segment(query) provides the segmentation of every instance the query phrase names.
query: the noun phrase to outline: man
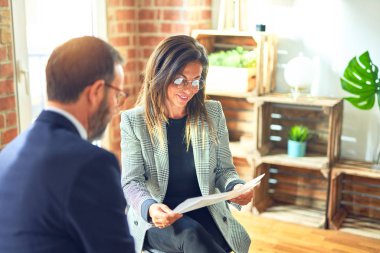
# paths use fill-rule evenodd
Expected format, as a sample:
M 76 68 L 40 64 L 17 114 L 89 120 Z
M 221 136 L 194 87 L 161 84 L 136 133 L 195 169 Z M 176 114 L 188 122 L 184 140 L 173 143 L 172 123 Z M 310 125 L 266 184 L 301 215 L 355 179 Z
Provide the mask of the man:
M 129 231 L 124 211 L 126 204 L 120 184 L 120 172 L 117 160 L 111 153 L 91 144 L 90 141 L 99 138 L 105 130 L 107 124 L 117 109 L 117 103 L 121 103 L 125 94 L 120 90 L 124 77 L 121 57 L 117 51 L 104 41 L 94 37 L 82 37 L 70 40 L 54 50 L 48 61 L 46 70 L 48 105 L 29 129 L 20 135 L 0 152 L 0 252 L 14 253 L 19 252 L 37 253 L 122 252 L 134 252 L 134 243 Z

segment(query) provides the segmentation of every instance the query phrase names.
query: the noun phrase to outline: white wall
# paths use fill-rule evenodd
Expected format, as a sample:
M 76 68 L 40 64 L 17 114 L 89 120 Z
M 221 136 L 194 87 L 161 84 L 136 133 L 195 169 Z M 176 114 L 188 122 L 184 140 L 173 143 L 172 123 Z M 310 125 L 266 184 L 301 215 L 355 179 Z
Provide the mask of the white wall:
M 338 97 L 342 97 L 350 95 L 341 89 L 339 78 L 342 74 L 346 65 L 351 58 L 368 50 L 374 64 L 380 67 L 380 0 L 246 0 L 249 6 L 247 10 L 248 14 L 247 28 L 254 31 L 256 23 L 262 23 L 266 25 L 266 31 L 276 34 L 279 38 L 278 51 L 279 49 L 276 83 L 277 91 L 288 92 L 289 88 L 286 84 L 283 77 L 283 66 L 300 52 L 309 57 L 318 61 L 319 73 L 314 84 L 311 89 L 314 95 Z M 372 161 L 375 151 L 380 145 L 380 113 L 377 104 L 371 111 L 363 111 L 355 108 L 348 103 L 344 101 L 344 114 L 342 144 L 342 156 L 355 159 Z M 213 27 L 217 28 L 217 14 L 220 0 L 213 0 Z

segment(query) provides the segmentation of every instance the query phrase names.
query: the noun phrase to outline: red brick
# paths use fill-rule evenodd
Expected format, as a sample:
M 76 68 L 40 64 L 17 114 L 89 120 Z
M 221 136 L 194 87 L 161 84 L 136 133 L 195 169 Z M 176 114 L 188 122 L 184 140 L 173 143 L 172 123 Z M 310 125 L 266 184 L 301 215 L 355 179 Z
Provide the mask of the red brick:
M 9 45 L 7 48 L 8 55 L 8 59 L 12 61 L 13 61 L 13 49 L 12 45 Z
M 163 13 L 163 19 L 166 20 L 182 20 L 182 11 L 178 10 L 164 10 Z
M 125 67 L 127 71 L 135 71 L 136 69 L 137 64 L 135 62 L 131 61 L 129 63 L 128 61 Z
M 130 22 L 127 23 L 123 22 L 124 23 L 119 23 L 115 26 L 117 26 L 116 31 L 114 30 L 111 31 L 112 34 L 129 33 L 137 32 L 136 31 L 136 25 L 133 21 L 132 23 Z M 114 26 L 113 27 L 114 29 Z
M 12 95 L 11 97 L 0 98 L 0 111 L 10 110 L 11 109 L 15 109 L 15 99 Z
M 0 95 L 7 95 L 12 94 L 14 93 L 14 89 L 13 80 L 2 80 L 4 81 L 0 81 Z
M 153 23 L 141 23 L 138 25 L 139 29 L 138 29 L 140 33 L 151 33 L 158 32 L 159 30 L 158 25 Z
M 146 19 L 150 20 L 154 19 L 156 10 L 139 10 L 138 15 L 139 20 L 148 20 Z
M 127 52 L 127 59 L 131 59 L 136 58 L 136 50 L 134 49 L 129 49 Z
M 1 113 L 0 116 L 0 129 L 1 129 L 5 127 L 5 122 L 4 117 Z
M 202 11 L 201 16 L 202 20 L 209 19 L 211 19 L 211 10 L 206 10 L 208 11 Z
M 155 6 L 183 6 L 183 0 L 155 0 Z
M 0 0 L 0 7 L 8 7 L 9 5 L 9 4 L 8 0 Z
M 7 63 L 5 64 L 0 64 L 0 77 L 3 78 L 8 78 L 13 77 L 13 63 Z
M 17 135 L 18 133 L 17 128 L 11 128 L 13 129 L 9 129 L 3 132 L 1 136 L 1 144 L 6 144 L 13 140 Z
M 147 7 L 152 6 L 152 1 L 154 0 L 138 0 L 137 3 L 138 6 L 141 7 Z
M 15 112 L 11 112 L 6 115 L 6 127 L 17 127 L 17 117 Z
M 190 32 L 189 26 L 185 24 L 178 24 L 166 23 L 161 25 L 161 31 L 165 33 L 172 34 L 186 34 Z
M 140 36 L 139 41 L 141 46 L 155 46 L 159 44 L 164 38 L 165 37 L 157 36 Z
M 134 20 L 135 18 L 135 10 L 117 10 L 116 13 L 116 18 L 118 21 L 125 20 Z
M 135 6 L 135 0 L 121 0 L 121 5 L 123 6 L 127 6 L 132 7 L 130 6 Z M 138 1 L 140 0 L 136 0 Z
M 150 49 L 143 49 L 143 57 L 145 58 L 149 58 L 153 51 L 153 48 L 148 48 Z
M 116 47 L 121 46 L 128 46 L 130 44 L 130 40 L 128 36 L 124 36 L 120 37 L 114 37 L 109 39 L 111 40 L 109 40 L 112 45 Z
M 7 48 L 5 47 L 0 47 L 0 62 L 2 62 L 8 59 L 7 50 Z

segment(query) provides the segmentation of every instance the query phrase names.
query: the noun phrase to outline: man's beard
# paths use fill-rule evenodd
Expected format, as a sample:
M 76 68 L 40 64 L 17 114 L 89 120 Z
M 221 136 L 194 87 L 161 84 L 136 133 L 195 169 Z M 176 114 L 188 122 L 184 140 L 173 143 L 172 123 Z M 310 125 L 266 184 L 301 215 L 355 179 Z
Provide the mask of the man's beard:
M 89 122 L 89 135 L 88 137 L 89 141 L 93 141 L 97 139 L 101 139 L 110 120 L 110 110 L 107 103 L 107 95 L 105 95 L 96 113 L 90 117 Z

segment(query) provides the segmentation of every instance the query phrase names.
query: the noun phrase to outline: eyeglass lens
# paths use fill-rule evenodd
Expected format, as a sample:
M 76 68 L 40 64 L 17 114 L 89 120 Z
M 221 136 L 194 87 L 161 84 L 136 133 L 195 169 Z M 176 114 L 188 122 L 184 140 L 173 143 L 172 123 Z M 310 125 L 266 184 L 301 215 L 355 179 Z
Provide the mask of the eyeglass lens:
M 179 88 L 183 88 L 183 87 L 188 85 L 189 82 L 191 84 L 190 88 L 193 90 L 199 90 L 201 87 L 202 82 L 201 79 L 197 79 L 190 81 L 189 81 L 182 77 L 178 77 L 180 78 L 176 78 L 173 83 Z

